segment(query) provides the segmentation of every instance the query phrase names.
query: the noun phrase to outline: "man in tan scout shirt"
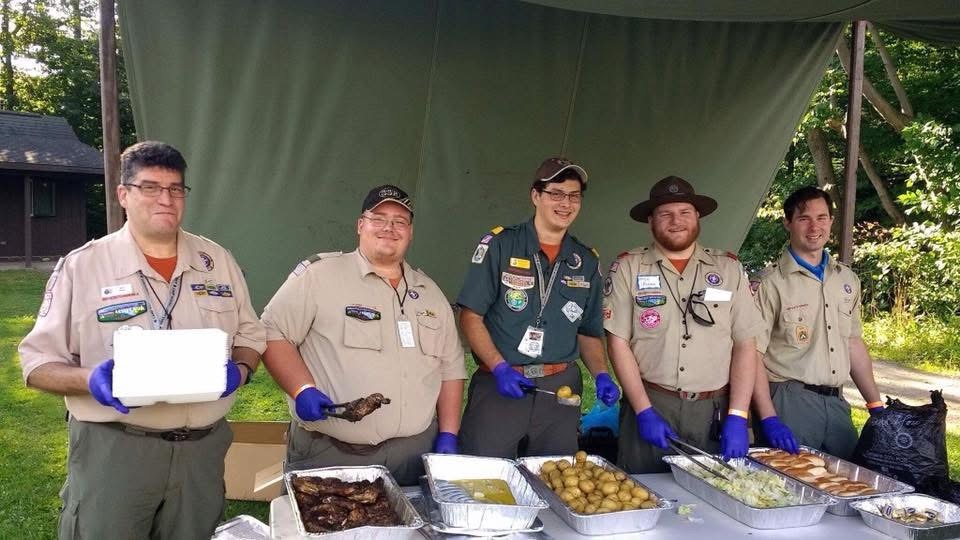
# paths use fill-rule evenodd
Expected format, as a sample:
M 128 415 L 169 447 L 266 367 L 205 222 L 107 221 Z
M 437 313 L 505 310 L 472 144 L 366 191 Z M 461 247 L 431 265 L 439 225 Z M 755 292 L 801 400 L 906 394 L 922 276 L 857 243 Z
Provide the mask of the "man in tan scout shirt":
M 465 373 L 464 356 L 449 302 L 436 284 L 422 272 L 411 267 L 403 258 L 414 234 L 412 204 L 406 193 L 396 186 L 384 185 L 370 191 L 363 203 L 357 225 L 359 248 L 351 253 L 321 253 L 299 263 L 265 309 L 262 318 L 268 333 L 268 347 L 263 359 L 268 370 L 289 396 L 288 403 L 293 418 L 288 439 L 286 470 L 297 470 L 317 467 L 378 464 L 386 466 L 401 485 L 415 484 L 422 471 L 421 454 L 432 451 L 456 453 Z M 356 423 L 328 416 L 330 404 L 346 402 L 378 392 L 392 401 Z
M 851 456 L 859 438 L 850 418 L 850 406 L 843 397 L 842 385 L 851 378 L 864 398 L 871 416 L 883 410 L 872 369 L 872 361 L 861 336 L 860 307 L 860 281 L 851 269 L 832 258 L 825 249 L 833 222 L 832 201 L 828 193 L 814 187 L 804 187 L 791 194 L 784 203 L 784 226 L 790 234 L 790 243 L 778 261 L 764 269 L 756 283 L 756 299 L 766 323 L 758 341 L 758 349 L 765 354 L 759 363 L 754 399 L 761 420 L 762 432 L 768 444 L 794 451 L 798 443 L 820 449 L 847 460 Z
M 612 264 L 604 288 L 604 327 L 607 333 L 609 354 L 626 398 L 622 403 L 618 462 L 631 473 L 658 472 L 667 469 L 662 459 L 670 439 L 677 437 L 713 453 L 720 449 L 726 458 L 743 456 L 748 448 L 747 414 L 755 371 L 755 338 L 763 324 L 754 304 L 743 268 L 731 253 L 702 247 L 696 241 L 699 234 L 699 219 L 716 210 L 717 202 L 696 193 L 690 183 L 673 175 L 657 182 L 650 190 L 650 199 L 634 206 L 629 215 L 639 222 L 649 222 L 654 241 L 652 246 L 636 248 L 618 257 Z
M 212 241 L 180 229 L 188 188 L 184 183 L 185 161 L 177 150 L 161 142 L 142 142 L 128 148 L 121 157 L 121 183 L 116 193 L 129 218 L 121 230 L 89 243 L 62 258 L 48 281 L 36 323 L 19 348 L 24 379 L 29 386 L 64 396 L 69 417 L 68 478 L 62 491 L 59 538 L 209 538 L 224 513 L 223 460 L 233 434 L 223 418 L 234 402 L 234 390 L 254 372 L 265 347 L 265 332 L 252 308 L 243 275 L 230 253 Z M 112 395 L 113 331 L 127 324 L 149 329 L 219 328 L 229 334 L 233 359 L 227 363 L 227 389 L 218 401 L 186 404 L 158 404 L 129 409 Z

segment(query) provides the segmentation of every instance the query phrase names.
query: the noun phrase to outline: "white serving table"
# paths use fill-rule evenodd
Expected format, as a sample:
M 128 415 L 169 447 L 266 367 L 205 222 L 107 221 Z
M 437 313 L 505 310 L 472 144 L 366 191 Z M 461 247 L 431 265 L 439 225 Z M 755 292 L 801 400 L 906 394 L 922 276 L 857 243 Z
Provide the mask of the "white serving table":
M 889 537 L 869 528 L 859 516 L 836 516 L 826 513 L 820 523 L 810 527 L 769 530 L 752 529 L 736 521 L 690 493 L 675 483 L 670 473 L 633 475 L 636 480 L 657 492 L 665 498 L 678 500 L 677 505 L 695 504 L 692 514 L 695 519 L 677 515 L 676 509 L 662 512 L 655 528 L 648 531 L 627 534 L 596 536 L 583 536 L 567 526 L 552 510 L 544 510 L 538 515 L 544 524 L 544 533 L 557 540 L 577 540 L 606 538 L 621 539 L 629 538 L 658 539 L 725 540 L 751 538 L 850 540 L 889 539 Z M 271 501 L 271 533 L 273 538 L 288 540 L 306 538 L 298 534 L 291 505 L 286 495 Z M 403 488 L 408 494 L 419 493 L 419 487 Z M 412 539 L 423 538 L 417 531 L 410 533 Z

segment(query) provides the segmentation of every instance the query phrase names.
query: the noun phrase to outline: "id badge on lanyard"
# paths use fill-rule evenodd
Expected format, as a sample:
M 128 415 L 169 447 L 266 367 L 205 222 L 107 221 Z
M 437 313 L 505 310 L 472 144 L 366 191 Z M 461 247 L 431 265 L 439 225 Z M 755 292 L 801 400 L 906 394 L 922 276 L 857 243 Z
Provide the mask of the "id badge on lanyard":
M 552 289 L 560 264 L 555 265 L 549 279 L 549 283 L 544 288 L 544 279 L 539 254 L 535 254 L 534 259 L 538 276 L 538 290 L 540 294 L 540 308 L 534 325 L 528 326 L 524 334 L 518 347 L 518 351 L 526 356 L 533 358 L 538 358 L 542 356 L 545 336 L 545 332 L 541 327 L 542 316 Z
M 415 347 L 415 341 L 411 322 L 404 317 L 397 321 L 398 334 L 402 348 L 410 348 Z
M 543 349 L 544 333 L 543 329 L 532 326 L 528 326 L 524 335 L 518 347 L 519 352 L 531 358 L 538 358 L 542 355 Z

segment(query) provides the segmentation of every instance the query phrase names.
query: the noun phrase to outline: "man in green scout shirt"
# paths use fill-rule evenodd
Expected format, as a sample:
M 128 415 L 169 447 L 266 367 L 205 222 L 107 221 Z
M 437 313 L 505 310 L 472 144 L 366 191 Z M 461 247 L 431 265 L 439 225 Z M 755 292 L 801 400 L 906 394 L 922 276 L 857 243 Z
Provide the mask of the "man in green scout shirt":
M 636 248 L 619 256 L 612 264 L 604 285 L 603 315 L 609 354 L 625 395 L 621 408 L 621 422 L 618 463 L 633 474 L 667 470 L 662 460 L 670 439 L 678 437 L 710 452 L 721 451 L 726 458 L 744 456 L 748 447 L 747 414 L 755 373 L 755 336 L 760 333 L 763 324 L 749 291 L 747 277 L 736 257 L 725 251 L 701 247 L 697 242 L 700 218 L 717 209 L 717 201 L 697 194 L 688 182 L 672 175 L 657 182 L 651 189 L 649 199 L 634 206 L 629 215 L 638 221 L 650 224 L 654 245 Z
M 828 193 L 811 186 L 794 191 L 784 203 L 784 226 L 790 234 L 790 244 L 784 250 L 778 262 L 769 265 L 752 284 L 756 289 L 756 299 L 766 323 L 758 341 L 758 350 L 764 355 L 758 365 L 754 403 L 761 419 L 762 432 L 767 443 L 791 451 L 796 451 L 797 443 L 817 448 L 845 459 L 852 456 L 858 437 L 850 417 L 850 406 L 843 397 L 842 386 L 850 377 L 859 390 L 871 415 L 883 410 L 872 369 L 872 361 L 861 336 L 860 307 L 860 281 L 850 268 L 830 257 L 825 248 L 833 222 L 832 201 Z
M 603 333 L 600 309 L 601 277 L 596 253 L 567 232 L 579 213 L 587 183 L 587 171 L 567 159 L 556 157 L 545 160 L 537 170 L 529 193 L 536 212 L 531 221 L 505 228 L 497 226 L 482 237 L 473 255 L 466 279 L 456 302 L 461 306 L 460 324 L 480 369 L 471 378 L 461 431 L 461 448 L 464 453 L 512 458 L 521 455 L 568 454 L 576 452 L 580 408 L 560 405 L 553 395 L 532 392 L 533 387 L 551 391 L 567 385 L 578 395 L 582 389 L 581 374 L 574 362 L 579 356 L 596 380 L 597 398 L 610 406 L 619 398 L 619 390 L 607 372 L 601 339 Z

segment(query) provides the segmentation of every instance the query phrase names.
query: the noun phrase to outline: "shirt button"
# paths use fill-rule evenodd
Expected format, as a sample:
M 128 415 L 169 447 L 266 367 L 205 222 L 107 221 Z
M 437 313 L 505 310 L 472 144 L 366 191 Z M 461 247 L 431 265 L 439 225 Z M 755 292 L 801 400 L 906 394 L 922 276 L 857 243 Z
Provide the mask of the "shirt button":
M 686 300 L 686 298 L 681 298 L 680 300 L 681 302 L 685 302 Z
M 718 304 L 714 304 L 713 306 L 714 308 L 718 308 L 719 307 Z
M 681 346 L 682 348 L 686 348 L 687 344 L 686 346 L 686 343 L 685 343 L 681 344 Z
M 824 306 L 825 308 L 829 307 L 829 304 L 826 304 L 825 302 Z
M 834 352 L 834 348 L 832 346 L 830 349 L 830 352 Z
M 832 374 L 836 374 L 836 371 L 834 370 L 832 370 Z
M 830 325 L 828 325 L 828 330 L 832 329 L 832 326 Z
M 683 372 L 684 371 L 684 367 L 680 366 L 682 367 L 679 367 L 679 371 Z
M 684 279 L 681 275 L 679 278 L 679 281 L 683 281 Z

